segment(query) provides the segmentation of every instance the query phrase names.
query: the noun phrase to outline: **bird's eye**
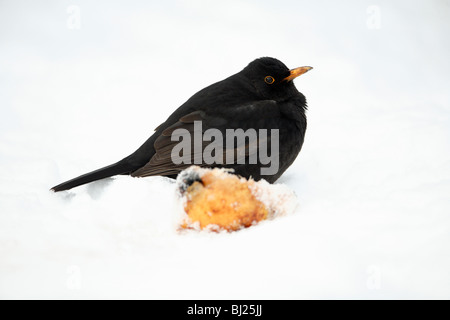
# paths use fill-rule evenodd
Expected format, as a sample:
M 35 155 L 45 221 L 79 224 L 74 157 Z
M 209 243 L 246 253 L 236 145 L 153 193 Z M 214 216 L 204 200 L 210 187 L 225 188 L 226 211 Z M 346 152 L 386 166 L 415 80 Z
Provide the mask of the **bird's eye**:
M 276 81 L 275 80 L 272 76 L 266 76 L 264 79 L 264 81 L 268 84 L 272 84 Z

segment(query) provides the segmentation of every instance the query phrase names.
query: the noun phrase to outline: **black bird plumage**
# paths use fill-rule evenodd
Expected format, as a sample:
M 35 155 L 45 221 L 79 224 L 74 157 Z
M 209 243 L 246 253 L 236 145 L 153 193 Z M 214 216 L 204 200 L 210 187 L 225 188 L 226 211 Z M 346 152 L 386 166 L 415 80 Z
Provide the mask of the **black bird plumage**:
M 303 67 L 290 70 L 280 61 L 273 58 L 265 57 L 254 60 L 240 72 L 201 90 L 195 94 L 169 116 L 167 120 L 155 129 L 155 133 L 140 147 L 133 153 L 116 163 L 83 175 L 58 185 L 52 188 L 54 192 L 65 190 L 97 180 L 121 174 L 126 174 L 136 177 L 141 177 L 159 175 L 173 177 L 191 164 L 183 164 L 175 165 L 171 158 L 171 150 L 179 141 L 171 141 L 170 135 L 175 129 L 182 128 L 186 129 L 193 133 L 194 121 L 202 121 L 202 131 L 212 128 L 218 129 L 225 134 L 225 129 L 269 129 L 279 129 L 279 171 L 273 175 L 261 175 L 260 168 L 266 165 L 259 163 L 255 164 L 227 164 L 200 165 L 206 167 L 226 167 L 233 168 L 235 173 L 247 178 L 252 177 L 256 180 L 263 178 L 272 183 L 278 179 L 293 162 L 302 148 L 307 124 L 305 113 L 307 105 L 304 95 L 297 90 L 292 81 L 296 77 L 307 71 L 312 67 Z

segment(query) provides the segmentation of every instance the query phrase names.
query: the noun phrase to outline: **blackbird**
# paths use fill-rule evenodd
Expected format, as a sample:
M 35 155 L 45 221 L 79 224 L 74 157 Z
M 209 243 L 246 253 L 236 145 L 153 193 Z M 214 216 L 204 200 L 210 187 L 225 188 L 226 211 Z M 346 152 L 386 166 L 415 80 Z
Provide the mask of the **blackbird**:
M 223 167 L 233 169 L 235 174 L 257 180 L 264 179 L 271 183 L 277 180 L 294 161 L 302 148 L 307 124 L 305 113 L 307 106 L 305 96 L 296 89 L 292 80 L 298 76 L 312 69 L 312 67 L 302 67 L 289 70 L 282 62 L 274 58 L 264 57 L 252 61 L 241 71 L 223 80 L 213 84 L 197 92 L 169 116 L 166 121 L 156 128 L 154 133 L 134 153 L 115 163 L 62 183 L 50 189 L 56 192 L 66 190 L 101 179 L 125 173 L 134 177 L 140 177 L 160 175 L 175 178 L 178 173 L 194 164 L 204 167 Z M 229 129 L 255 130 L 260 133 L 263 128 L 271 133 L 258 139 L 257 143 L 249 138 L 239 145 L 233 146 L 236 152 L 233 159 L 237 160 L 239 149 L 245 161 L 219 161 L 212 163 L 198 158 L 198 153 L 204 151 L 209 141 L 202 141 L 200 148 L 195 149 L 192 155 L 187 154 L 192 161 L 173 161 L 173 148 L 180 142 L 171 136 L 179 129 L 183 129 L 194 136 L 199 129 L 199 122 L 201 134 L 210 129 L 215 129 L 227 136 Z M 264 142 L 268 145 L 266 152 L 277 152 L 278 164 L 274 173 L 263 175 L 261 169 L 267 165 L 267 161 L 248 161 L 253 152 L 258 152 Z M 274 138 L 277 138 L 278 149 L 272 148 Z M 272 134 L 274 129 L 278 130 L 277 136 Z

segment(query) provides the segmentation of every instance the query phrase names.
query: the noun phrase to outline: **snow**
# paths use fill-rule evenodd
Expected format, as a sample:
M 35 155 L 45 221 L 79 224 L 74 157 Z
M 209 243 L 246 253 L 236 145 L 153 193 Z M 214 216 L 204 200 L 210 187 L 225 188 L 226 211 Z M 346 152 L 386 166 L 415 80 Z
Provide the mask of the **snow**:
M 249 187 L 254 196 L 265 205 L 268 210 L 268 219 L 273 219 L 295 213 L 297 209 L 298 205 L 298 199 L 294 191 L 290 189 L 287 185 L 281 183 L 271 184 L 265 180 L 262 180 L 249 184 Z
M 447 1 L 362 1 L 306 3 L 295 1 L 231 1 L 216 3 L 202 1 L 109 3 L 81 1 L 49 3 L 3 1 L 0 5 L 0 298 L 29 298 L 266 299 L 334 298 L 381 299 L 450 298 L 450 101 L 448 92 L 450 68 L 449 7 Z M 121 175 L 55 195 L 48 189 L 65 180 L 116 161 L 133 152 L 172 111 L 198 90 L 243 68 L 249 61 L 261 56 L 274 56 L 292 67 L 311 65 L 314 69 L 295 80 L 298 89 L 306 95 L 309 104 L 307 137 L 300 156 L 279 181 L 295 192 L 299 205 L 294 213 L 234 233 L 176 232 L 177 203 L 175 182 L 161 177 L 137 179 Z M 79 26 L 71 8 L 74 4 L 80 11 Z

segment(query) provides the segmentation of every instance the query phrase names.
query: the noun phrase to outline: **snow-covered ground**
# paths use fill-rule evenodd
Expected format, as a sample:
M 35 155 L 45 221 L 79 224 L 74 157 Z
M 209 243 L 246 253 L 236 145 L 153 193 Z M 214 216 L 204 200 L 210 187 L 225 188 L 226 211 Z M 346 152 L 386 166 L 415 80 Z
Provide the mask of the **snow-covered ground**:
M 450 298 L 450 100 L 449 96 L 450 6 L 449 1 L 318 1 L 314 4 L 304 1 L 131 1 L 123 2 L 74 0 L 39 3 L 35 1 L 1 1 L 0 11 L 0 298 L 181 298 L 198 299 L 359 298 Z M 305 144 L 298 159 L 279 181 L 295 191 L 301 204 L 294 214 L 231 234 L 176 232 L 175 184 L 162 177 L 135 179 L 125 176 L 105 180 L 55 195 L 47 190 L 55 184 L 113 162 L 133 152 L 172 111 L 199 89 L 240 70 L 250 61 L 261 56 L 274 56 L 292 67 L 311 65 L 315 69 L 294 81 L 309 101 L 309 124 Z

